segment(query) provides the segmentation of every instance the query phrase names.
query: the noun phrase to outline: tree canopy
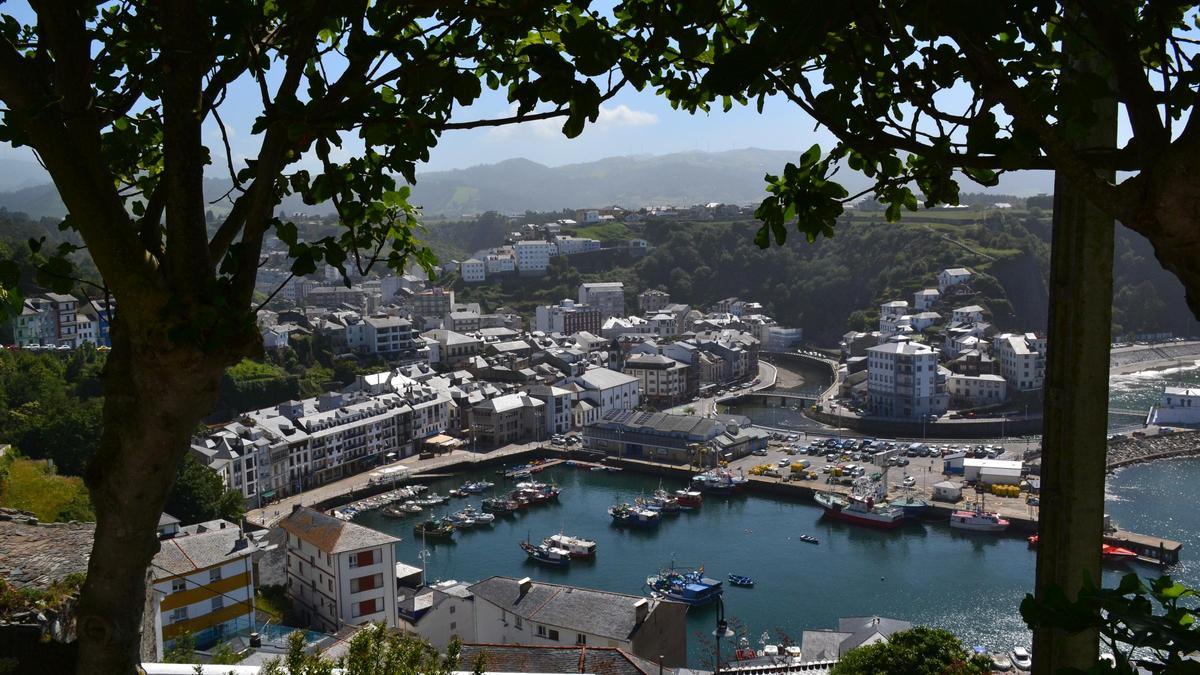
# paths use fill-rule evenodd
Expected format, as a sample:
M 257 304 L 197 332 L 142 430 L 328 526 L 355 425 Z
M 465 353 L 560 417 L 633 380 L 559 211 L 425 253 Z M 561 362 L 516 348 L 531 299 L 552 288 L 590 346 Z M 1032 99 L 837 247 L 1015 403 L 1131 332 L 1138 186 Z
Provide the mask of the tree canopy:
M 834 675 L 980 675 L 992 672 L 990 657 L 969 654 L 956 636 L 946 630 L 919 626 L 908 630 L 893 634 L 885 641 L 858 647 L 847 652 L 833 667 L 830 672 Z

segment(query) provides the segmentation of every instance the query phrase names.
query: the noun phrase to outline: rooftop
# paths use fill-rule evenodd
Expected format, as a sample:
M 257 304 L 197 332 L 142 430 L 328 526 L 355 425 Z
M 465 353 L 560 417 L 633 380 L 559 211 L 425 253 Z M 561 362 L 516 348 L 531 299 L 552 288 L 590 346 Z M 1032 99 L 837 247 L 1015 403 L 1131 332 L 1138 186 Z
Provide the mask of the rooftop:
M 311 544 L 320 550 L 331 554 L 357 550 L 369 547 L 394 544 L 401 539 L 375 530 L 341 520 L 306 507 L 300 507 L 295 509 L 278 524 L 281 528 L 300 539 Z
M 225 520 L 220 520 L 188 528 L 186 534 L 161 541 L 159 553 L 152 560 L 151 568 L 155 579 L 160 580 L 188 574 L 242 558 L 253 553 L 257 548 L 248 537 L 244 536 L 238 526 Z
M 94 537 L 95 523 L 40 523 L 32 515 L 10 509 L 0 509 L 0 577 L 18 588 L 45 588 L 68 575 L 86 572 Z
M 663 669 L 618 648 L 587 646 L 549 646 L 482 644 L 463 644 L 461 652 L 461 662 L 465 664 L 474 663 L 481 655 L 486 661 L 486 671 L 490 673 L 586 673 L 596 675 L 657 675 L 661 672 L 667 675 L 672 675 L 677 671 L 669 668 Z

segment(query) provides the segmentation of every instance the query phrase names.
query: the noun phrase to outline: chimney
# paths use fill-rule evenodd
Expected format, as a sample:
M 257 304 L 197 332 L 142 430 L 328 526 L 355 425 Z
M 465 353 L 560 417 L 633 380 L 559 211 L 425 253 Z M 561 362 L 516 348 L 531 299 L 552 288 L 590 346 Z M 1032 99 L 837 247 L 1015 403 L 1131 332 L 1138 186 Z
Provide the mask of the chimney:
M 532 582 L 530 577 L 524 577 L 518 581 L 519 597 L 523 598 L 527 594 L 531 588 Z
M 649 613 L 650 606 L 649 601 L 645 598 L 641 598 L 634 603 L 635 617 L 635 624 L 639 625 L 645 621 Z

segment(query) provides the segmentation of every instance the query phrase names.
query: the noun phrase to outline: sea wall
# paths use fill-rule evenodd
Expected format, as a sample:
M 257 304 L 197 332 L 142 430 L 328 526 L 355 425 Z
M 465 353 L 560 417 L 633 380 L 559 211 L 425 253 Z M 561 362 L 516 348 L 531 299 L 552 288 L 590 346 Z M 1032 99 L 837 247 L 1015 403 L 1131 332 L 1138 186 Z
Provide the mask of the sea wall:
M 1177 457 L 1200 455 L 1200 432 L 1190 431 L 1138 438 L 1125 436 L 1109 443 L 1107 466 L 1110 470 L 1134 464 Z

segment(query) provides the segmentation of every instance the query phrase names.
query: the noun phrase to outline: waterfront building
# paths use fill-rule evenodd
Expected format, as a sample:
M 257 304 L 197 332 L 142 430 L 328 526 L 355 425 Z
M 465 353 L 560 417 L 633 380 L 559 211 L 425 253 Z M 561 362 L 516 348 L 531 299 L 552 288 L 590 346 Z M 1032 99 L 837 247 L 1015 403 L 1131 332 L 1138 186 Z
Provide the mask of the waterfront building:
M 638 378 L 606 368 L 598 367 L 588 369 L 575 378 L 575 383 L 582 387 L 579 397 L 589 402 L 597 408 L 597 416 L 602 417 L 615 411 L 635 409 L 640 403 L 639 389 L 640 385 Z
M 480 402 L 471 408 L 471 426 L 473 435 L 477 444 L 483 447 L 497 447 L 502 445 L 530 440 L 540 440 L 545 437 L 547 426 L 546 403 L 525 393 L 519 393 L 500 396 Z
M 948 407 L 945 376 L 938 367 L 938 353 L 926 345 L 909 341 L 903 338 L 895 338 L 890 341 L 868 349 L 868 411 L 873 415 L 885 417 L 915 419 L 945 413 Z
M 952 373 L 947 376 L 947 387 L 950 403 L 955 406 L 966 407 L 989 405 L 1003 402 L 1007 397 L 1007 382 L 1002 376 L 992 374 L 970 375 Z
M 1195 425 L 1200 424 L 1200 388 L 1192 387 L 1181 387 L 1167 386 L 1164 390 L 1158 405 L 1151 410 L 1149 417 L 1149 424 L 1168 425 L 1174 424 L 1183 425 Z
M 683 400 L 688 390 L 688 366 L 669 357 L 658 354 L 636 354 L 626 360 L 623 372 L 638 379 L 641 395 L 645 401 L 654 405 L 665 406 L 675 405 Z
M 298 505 L 278 524 L 286 533 L 286 562 L 288 595 L 300 615 L 313 629 L 334 632 L 346 625 L 380 622 L 393 629 L 396 625 L 396 564 L 394 546 L 398 538 Z
M 469 587 L 475 598 L 475 640 L 485 644 L 502 644 L 617 648 L 668 667 L 686 666 L 686 605 L 649 598 L 509 577 L 493 576 Z
M 165 524 L 173 534 L 160 540 L 160 548 L 151 563 L 153 597 L 156 605 L 155 624 L 157 653 L 171 648 L 180 636 L 190 634 L 202 650 L 237 634 L 246 635 L 256 627 L 253 556 L 259 549 L 237 525 L 222 519 L 171 529 L 169 522 Z
M 559 304 L 555 305 L 538 306 L 535 311 L 535 330 L 548 334 L 558 333 L 565 335 L 569 335 L 580 332 L 586 332 L 594 334 L 601 334 L 603 316 L 597 309 L 587 304 L 581 304 L 569 299 L 563 299 Z
M 572 391 L 555 386 L 543 385 L 536 385 L 528 389 L 529 395 L 545 403 L 545 430 L 548 435 L 559 434 L 564 434 L 570 431 L 573 425 L 573 418 Z
M 656 412 L 615 411 L 602 416 L 597 422 L 583 429 L 583 444 L 586 449 L 615 456 L 637 458 L 676 464 L 683 464 L 702 459 L 696 455 L 698 446 L 709 447 L 714 452 L 710 463 L 716 463 L 717 456 L 725 460 L 738 459 L 768 445 L 769 433 L 749 425 L 746 419 L 735 420 L 728 417 L 714 418 Z
M 599 311 L 602 319 L 625 316 L 625 303 L 624 286 L 622 282 L 594 282 L 581 284 L 578 290 L 578 300 L 580 304 L 590 305 Z
M 1021 391 L 1030 391 L 1040 389 L 1044 383 L 1046 340 L 1033 333 L 1019 334 L 1003 333 L 992 338 L 992 356 L 1000 365 L 1001 373 L 1011 387 Z
M 1019 485 L 1022 479 L 1023 468 L 1022 461 L 990 459 L 964 458 L 962 462 L 964 481 L 977 481 L 986 485 L 996 484 Z

